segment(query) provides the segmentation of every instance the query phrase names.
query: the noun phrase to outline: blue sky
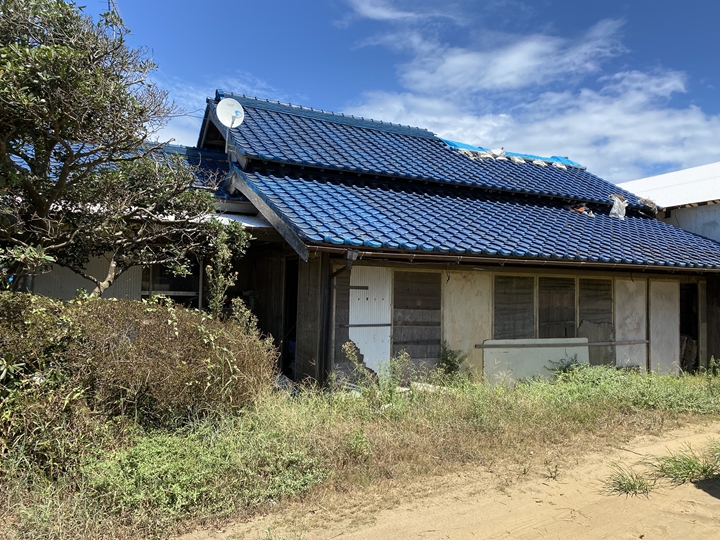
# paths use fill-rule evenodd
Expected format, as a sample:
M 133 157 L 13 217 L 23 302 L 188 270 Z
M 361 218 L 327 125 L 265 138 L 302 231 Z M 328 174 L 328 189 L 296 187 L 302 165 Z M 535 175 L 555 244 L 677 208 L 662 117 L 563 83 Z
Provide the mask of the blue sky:
M 535 154 L 568 156 L 606 179 L 618 182 L 720 160 L 720 1 L 667 1 L 489 0 L 441 2 L 395 0 L 235 1 L 216 3 L 185 0 L 115 0 L 120 12 L 132 31 L 131 44 L 147 46 L 160 67 L 154 78 L 189 115 L 175 119 L 159 136 L 184 144 L 195 145 L 205 100 L 217 88 L 324 109 L 424 127 L 444 137 L 482 146 Z M 96 13 L 108 5 L 105 0 L 86 0 L 87 12 Z

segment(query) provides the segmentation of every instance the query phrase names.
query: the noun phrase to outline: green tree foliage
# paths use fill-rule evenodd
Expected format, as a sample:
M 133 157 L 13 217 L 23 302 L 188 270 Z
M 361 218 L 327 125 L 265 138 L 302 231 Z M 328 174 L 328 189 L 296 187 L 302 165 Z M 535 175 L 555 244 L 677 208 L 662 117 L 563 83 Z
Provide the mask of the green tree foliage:
M 0 246 L 3 265 L 15 276 L 15 286 L 53 262 L 71 269 L 96 284 L 94 295 L 100 296 L 126 269 L 134 265 L 164 264 L 185 269 L 192 257 L 206 257 L 218 242 L 211 241 L 222 226 L 209 218 L 214 211 L 211 192 L 218 180 L 170 155 L 149 140 L 177 110 L 165 92 L 147 81 L 155 67 L 144 49 L 130 49 L 125 40 L 128 30 L 115 12 L 104 13 L 95 22 L 74 3 L 54 0 L 0 0 Z M 236 255 L 245 248 L 245 236 L 238 224 L 228 226 L 226 235 Z M 106 275 L 89 275 L 85 265 L 92 256 L 106 256 L 110 263 Z M 204 190 L 196 187 L 200 176 Z

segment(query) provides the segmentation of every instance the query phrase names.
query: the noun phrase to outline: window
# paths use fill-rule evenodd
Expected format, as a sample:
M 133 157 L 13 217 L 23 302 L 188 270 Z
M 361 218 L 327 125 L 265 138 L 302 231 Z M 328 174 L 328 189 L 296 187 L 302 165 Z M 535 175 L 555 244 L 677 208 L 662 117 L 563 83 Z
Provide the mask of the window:
M 614 341 L 612 279 L 592 279 L 569 277 L 554 277 L 496 276 L 494 282 L 494 339 L 557 339 L 587 337 L 590 343 Z M 606 363 L 614 361 L 614 351 L 597 346 L 591 349 L 591 361 Z
M 441 274 L 432 272 L 417 272 L 395 271 L 394 276 L 393 311 L 393 355 L 397 354 L 404 349 L 415 361 L 434 363 L 440 351 L 441 339 Z
M 612 281 L 608 279 L 579 279 L 579 320 L 578 337 L 587 337 L 590 343 L 611 342 L 615 340 L 615 334 L 613 322 L 613 304 Z M 592 365 L 615 365 L 615 348 L 610 345 L 589 347 L 589 360 Z
M 164 266 L 160 265 L 155 265 L 143 268 L 142 277 L 142 289 L 141 294 L 144 299 L 153 295 L 163 295 L 169 297 L 175 302 L 189 307 L 198 308 L 200 299 L 200 269 L 198 264 L 193 264 L 190 269 L 191 273 L 186 276 L 177 276 L 173 274 L 171 270 Z
M 494 321 L 494 339 L 531 339 L 535 337 L 534 286 L 535 279 L 531 277 L 495 276 L 494 299 L 495 312 Z
M 594 323 L 603 323 L 612 324 L 613 320 L 612 309 L 612 281 L 608 279 L 579 279 L 579 302 L 580 322 L 586 321 Z
M 553 278 L 539 277 L 538 294 L 538 338 L 576 338 L 575 291 L 575 278 Z

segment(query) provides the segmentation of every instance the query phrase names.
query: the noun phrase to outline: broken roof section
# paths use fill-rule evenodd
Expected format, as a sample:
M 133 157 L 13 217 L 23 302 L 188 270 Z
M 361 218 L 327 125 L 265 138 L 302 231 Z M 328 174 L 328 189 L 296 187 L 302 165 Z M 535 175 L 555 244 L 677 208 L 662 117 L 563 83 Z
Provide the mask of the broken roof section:
M 217 90 L 215 100 L 209 99 L 199 146 L 205 146 L 210 125 L 224 136 L 225 129 L 215 115 L 215 103 L 226 96 L 239 101 L 245 110 L 245 122 L 232 130 L 230 136 L 234 151 L 245 158 L 338 171 L 347 171 L 415 181 L 419 180 L 503 192 L 539 195 L 568 200 L 591 202 L 611 206 L 610 194 L 620 193 L 628 202 L 630 208 L 644 209 L 637 197 L 590 173 L 566 158 L 548 158 L 547 162 L 562 165 L 562 168 L 534 164 L 535 156 L 528 156 L 528 160 L 474 159 L 427 130 L 375 121 L 237 95 Z
M 560 165 L 579 168 L 585 170 L 586 168 L 580 164 L 571 160 L 566 157 L 553 156 L 549 157 L 544 157 L 507 151 L 502 150 L 502 154 L 510 158 L 514 157 L 526 162 L 528 161 L 542 166 L 542 163 L 549 164 L 556 164 Z M 478 154 L 480 158 L 486 157 L 491 159 L 498 152 L 488 148 L 480 147 L 460 142 L 443 139 L 446 144 L 452 148 L 466 150 L 473 153 Z
M 644 197 L 653 201 L 659 206 L 666 209 L 709 203 L 720 203 L 720 162 L 713 163 L 622 183 L 618 185 L 624 189 L 630 190 Z

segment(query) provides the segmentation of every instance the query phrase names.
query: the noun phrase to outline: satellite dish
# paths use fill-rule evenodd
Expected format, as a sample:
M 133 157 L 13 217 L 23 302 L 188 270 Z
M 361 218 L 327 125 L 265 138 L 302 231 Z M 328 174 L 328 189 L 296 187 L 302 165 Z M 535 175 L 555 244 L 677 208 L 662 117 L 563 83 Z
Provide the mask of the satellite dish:
M 228 128 L 233 128 L 239 126 L 244 121 L 244 112 L 243 108 L 237 100 L 229 98 L 224 98 L 217 104 L 216 113 L 219 120 L 222 124 Z

